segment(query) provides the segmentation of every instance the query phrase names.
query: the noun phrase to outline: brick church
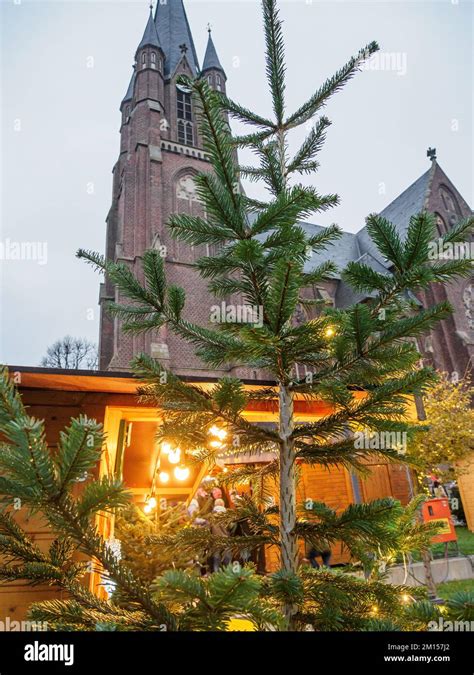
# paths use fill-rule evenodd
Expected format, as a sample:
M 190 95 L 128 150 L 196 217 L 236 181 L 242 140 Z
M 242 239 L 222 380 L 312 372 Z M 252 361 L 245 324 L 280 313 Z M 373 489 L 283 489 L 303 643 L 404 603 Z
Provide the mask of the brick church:
M 112 206 L 107 218 L 106 256 L 127 263 L 139 276 L 143 251 L 152 246 L 163 251 L 168 282 L 184 287 L 187 297 L 186 313 L 189 319 L 205 325 L 214 300 L 193 267 L 194 260 L 213 251 L 198 250 L 171 239 L 166 225 L 170 213 L 202 214 L 192 177 L 210 166 L 203 149 L 189 92 L 176 83 L 179 74 L 206 78 L 212 87 L 225 92 L 227 79 L 211 37 L 200 67 L 182 0 L 168 0 L 151 13 L 136 52 L 134 70 L 121 107 L 122 118 L 120 154 L 114 169 Z M 210 387 L 223 372 L 210 371 L 194 356 L 193 350 L 165 328 L 153 333 L 132 337 L 121 332 L 120 325 L 109 317 L 103 304 L 108 300 L 118 300 L 114 287 L 106 281 L 101 288 L 100 371 L 76 371 L 12 366 L 25 404 L 33 417 L 44 419 L 48 446 L 56 448 L 62 431 L 73 417 L 84 415 L 103 423 L 107 438 L 99 468 L 99 476 L 112 475 L 123 478 L 136 503 L 144 507 L 150 493 L 173 501 L 190 500 L 209 468 L 193 464 L 186 480 L 174 477 L 172 464 L 167 464 L 155 439 L 162 412 L 137 400 L 137 382 L 129 371 L 130 359 L 144 350 L 201 387 Z M 406 504 L 413 495 L 413 481 L 407 466 L 388 464 L 376 458 L 371 460 L 369 477 L 361 477 L 342 466 L 304 466 L 298 486 L 298 502 L 308 498 L 322 501 L 339 512 L 349 505 L 391 495 Z M 470 279 L 447 285 L 433 285 L 417 297 L 420 304 L 449 300 L 455 309 L 454 314 L 421 340 L 418 346 L 424 359 L 439 369 L 462 376 L 470 366 L 474 347 L 474 285 Z M 437 163 L 434 151 L 430 150 L 431 167 L 381 212 L 404 236 L 410 217 L 424 209 L 435 212 L 440 234 L 471 213 L 469 206 Z M 363 229 L 356 233 L 347 233 L 323 255 L 308 260 L 308 270 L 326 256 L 331 257 L 342 270 L 350 260 L 361 260 L 383 274 L 391 273 Z M 49 586 L 30 588 L 20 582 L 0 585 L 0 614 L 22 619 L 32 601 L 57 597 L 57 591 Z M 305 291 L 309 297 L 322 299 L 330 305 L 344 307 L 364 300 L 335 276 Z M 460 477 L 459 484 L 469 529 L 474 530 L 474 465 Z M 18 520 L 43 547 L 50 544 L 54 535 L 44 522 L 20 510 Z M 295 401 L 296 420 L 307 423 L 333 412 L 321 402 Z M 249 405 L 244 414 L 251 423 L 276 423 L 276 411 Z M 238 368 L 232 372 L 241 376 L 246 386 L 264 385 L 261 373 Z M 227 457 L 226 463 L 269 461 L 270 457 L 264 453 L 242 458 Z M 113 535 L 113 522 L 101 517 L 98 530 L 107 538 Z M 336 546 L 333 551 L 333 563 L 347 562 L 347 553 Z M 159 460 L 162 470 L 169 471 L 169 480 L 161 485 L 156 479 Z M 99 576 L 91 575 L 90 588 L 98 592 Z M 312 233 L 321 228 L 317 225 L 305 224 Z M 411 405 L 410 416 L 416 417 L 415 405 Z M 306 319 L 302 308 L 297 321 Z
M 113 190 L 112 205 L 107 218 L 106 256 L 113 260 L 124 262 L 140 275 L 141 255 L 147 248 L 156 247 L 164 251 L 167 280 L 185 288 L 187 298 L 185 317 L 203 325 L 209 321 L 210 308 L 215 302 L 193 266 L 195 259 L 213 252 L 175 241 L 167 230 L 167 221 L 171 213 L 202 214 L 192 178 L 197 172 L 209 170 L 209 163 L 203 150 L 190 93 L 177 82 L 179 76 L 205 77 L 213 88 L 225 92 L 227 78 L 210 34 L 201 67 L 182 0 L 168 0 L 157 5 L 154 17 L 152 9 L 142 38 L 136 50 L 133 73 L 125 96 L 121 104 L 120 154 L 113 171 Z M 119 322 L 110 318 L 104 308 L 106 301 L 119 299 L 113 286 L 107 282 L 101 286 L 100 370 L 125 371 L 135 354 L 144 351 L 161 360 L 174 371 L 189 376 L 219 376 L 223 371 L 210 371 L 194 355 L 193 348 L 164 328 L 146 335 L 130 336 L 121 332 Z M 418 346 L 425 360 L 441 370 L 461 376 L 467 371 L 474 352 L 474 290 L 469 279 L 448 286 L 434 285 L 417 298 L 423 304 L 449 300 L 455 309 L 454 314 L 423 339 Z M 469 206 L 436 161 L 435 151 L 430 150 L 431 167 L 380 213 L 396 226 L 401 236 L 405 234 L 410 217 L 424 209 L 435 213 L 440 234 L 471 213 Z M 364 228 L 355 234 L 347 233 L 321 256 L 314 256 L 308 264 L 309 269 L 329 257 L 342 269 L 350 260 L 361 260 L 381 273 L 390 273 Z M 355 294 L 336 276 L 307 291 L 308 296 L 319 298 L 334 306 L 344 307 L 364 299 Z M 261 380 L 261 373 L 237 369 L 239 376 Z M 321 228 L 316 225 L 306 224 L 311 233 Z

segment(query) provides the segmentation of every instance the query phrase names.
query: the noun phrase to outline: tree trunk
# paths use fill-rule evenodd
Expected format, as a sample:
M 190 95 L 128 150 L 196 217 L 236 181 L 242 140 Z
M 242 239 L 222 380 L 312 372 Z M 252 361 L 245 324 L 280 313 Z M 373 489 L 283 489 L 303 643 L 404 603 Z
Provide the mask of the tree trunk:
M 296 485 L 295 462 L 293 442 L 290 438 L 294 428 L 293 396 L 286 385 L 280 383 L 279 399 L 280 445 L 280 501 L 279 505 L 280 515 L 279 529 L 280 541 L 281 569 L 290 573 L 297 573 L 298 559 L 297 539 L 294 531 L 296 523 Z M 297 609 L 290 603 L 284 604 L 283 611 L 290 631 L 292 627 L 292 617 Z

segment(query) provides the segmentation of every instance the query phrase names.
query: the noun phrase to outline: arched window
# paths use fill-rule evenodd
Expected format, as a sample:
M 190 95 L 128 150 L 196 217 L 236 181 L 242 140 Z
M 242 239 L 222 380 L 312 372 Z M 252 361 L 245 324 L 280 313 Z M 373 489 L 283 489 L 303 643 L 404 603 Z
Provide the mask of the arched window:
M 177 130 L 178 142 L 187 145 L 192 146 L 194 141 L 192 105 L 191 92 L 186 88 L 179 85 L 177 87 Z
M 220 75 L 216 75 L 216 89 L 219 91 L 223 90 L 222 89 L 222 82 L 221 77 Z
M 450 214 L 456 214 L 460 215 L 460 211 L 458 203 L 453 193 L 445 186 L 441 184 L 439 191 L 444 207 Z
M 213 82 L 212 81 L 212 75 L 209 74 L 207 77 L 208 84 L 212 87 Z
M 156 54 L 157 53 L 153 52 L 151 54 L 151 66 L 152 68 L 156 68 Z
M 146 52 L 143 52 L 142 57 L 142 68 L 145 68 L 146 66 L 147 57 L 146 56 Z
M 446 223 L 442 217 L 439 213 L 435 213 L 436 222 L 437 228 L 439 235 L 444 235 L 447 231 Z

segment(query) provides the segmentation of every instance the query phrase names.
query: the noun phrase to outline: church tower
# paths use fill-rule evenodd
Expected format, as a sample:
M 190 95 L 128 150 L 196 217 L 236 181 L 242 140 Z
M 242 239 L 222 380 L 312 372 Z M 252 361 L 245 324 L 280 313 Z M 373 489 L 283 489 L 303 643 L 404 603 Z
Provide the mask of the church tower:
M 134 67 L 129 86 L 120 108 L 122 114 L 120 154 L 113 171 L 113 190 L 112 205 L 107 218 L 106 254 L 108 258 L 128 265 L 139 276 L 143 251 L 154 246 L 163 254 L 168 283 L 183 286 L 187 296 L 185 315 L 192 321 L 203 324 L 203 317 L 209 316 L 212 300 L 203 281 L 192 266 L 195 259 L 209 252 L 176 241 L 169 235 L 166 224 L 171 213 L 205 214 L 196 194 L 193 178 L 198 172 L 210 170 L 210 165 L 203 151 L 190 92 L 177 82 L 179 76 L 206 77 L 213 88 L 225 92 L 226 75 L 220 62 L 210 33 L 202 70 L 200 68 L 193 39 L 182 0 L 158 1 L 154 16 L 151 8 L 143 36 L 136 50 Z M 214 375 L 194 356 L 193 348 L 165 328 L 144 335 L 132 336 L 122 331 L 118 320 L 109 316 L 104 307 L 105 302 L 121 300 L 113 284 L 107 281 L 101 287 L 100 370 L 127 370 L 134 355 L 144 352 L 158 358 L 168 367 L 183 375 Z

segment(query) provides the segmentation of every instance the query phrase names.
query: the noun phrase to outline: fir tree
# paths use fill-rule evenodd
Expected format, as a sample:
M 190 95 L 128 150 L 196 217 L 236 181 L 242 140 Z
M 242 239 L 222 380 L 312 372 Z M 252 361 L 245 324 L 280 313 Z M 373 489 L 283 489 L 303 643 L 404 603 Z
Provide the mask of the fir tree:
M 186 299 L 183 289 L 166 283 L 163 261 L 157 251 L 147 250 L 143 257 L 143 281 L 136 279 L 125 263 L 116 263 L 92 252 L 79 251 L 78 255 L 106 273 L 118 288 L 120 302 L 108 305 L 126 333 L 155 330 L 164 325 L 194 345 L 200 358 L 212 368 L 241 364 L 266 370 L 275 379 L 275 386 L 259 392 L 247 392 L 238 378 L 224 377 L 209 391 L 185 383 L 145 354 L 135 360 L 134 369 L 147 383 L 142 389 L 143 398 L 168 412 L 160 434 L 162 439 L 178 444 L 200 458 L 211 462 L 216 453 L 209 448 L 209 428 L 216 424 L 226 427 L 232 440 L 227 449 L 230 454 L 275 450 L 275 460 L 257 474 L 278 476 L 279 498 L 277 522 L 281 564 L 281 583 L 288 591 L 280 594 L 288 627 L 292 625 L 298 604 L 290 591 L 298 566 L 298 537 L 310 540 L 318 530 L 318 523 L 300 523 L 296 500 L 296 460 L 305 464 L 343 465 L 352 470 L 364 470 L 364 460 L 374 452 L 391 462 L 403 460 L 396 450 L 356 450 L 351 433 L 362 427 L 374 431 L 412 431 L 416 428 L 406 420 L 407 398 L 422 393 L 435 376 L 431 369 L 418 367 L 420 356 L 412 340 L 431 329 L 451 312 L 447 302 L 414 312 L 410 298 L 418 290 L 471 272 L 469 260 L 430 262 L 427 251 L 435 233 L 433 216 L 425 211 L 411 218 L 404 241 L 392 223 L 377 215 L 368 216 L 366 229 L 393 273 L 384 275 L 359 262 L 351 262 L 341 274 L 345 282 L 368 297 L 366 301 L 343 310 L 313 307 L 313 318 L 296 327 L 292 319 L 299 304 L 312 305 L 303 297 L 303 289 L 332 275 L 336 266 L 329 261 L 306 272 L 306 263 L 311 257 L 334 243 L 342 232 L 334 225 L 311 237 L 299 222 L 338 204 L 336 194 L 324 195 L 297 182 L 298 176 L 311 174 L 319 167 L 316 160 L 331 121 L 321 114 L 331 96 L 345 86 L 378 47 L 375 41 L 364 47 L 293 113 L 287 113 L 285 99 L 286 70 L 282 26 L 275 0 L 263 0 L 267 77 L 274 115 L 266 118 L 210 89 L 205 79 L 182 80 L 191 89 L 199 115 L 204 146 L 213 170 L 194 179 L 207 218 L 174 214 L 167 225 L 174 237 L 191 245 L 220 245 L 220 253 L 202 258 L 195 264 L 201 275 L 209 281 L 209 289 L 218 299 L 231 296 L 262 311 L 262 325 L 227 321 L 213 329 L 194 324 L 186 318 Z M 247 404 L 256 399 L 278 404 L 279 423 L 277 431 L 250 424 L 242 414 Z M 295 425 L 294 397 L 329 402 L 334 412 L 312 423 Z M 268 202 L 250 199 L 241 188 L 241 179 L 260 181 L 268 190 Z M 289 156 L 289 133 L 314 120 L 314 125 L 294 157 Z M 446 244 L 464 240 L 474 223 L 472 218 L 455 227 L 443 237 Z M 254 166 L 239 166 L 235 156 L 238 149 L 251 149 L 258 163 Z M 249 126 L 249 133 L 233 138 L 227 115 Z M 295 378 L 295 365 L 305 366 L 310 375 L 302 380 Z M 376 528 L 374 521 L 367 519 L 367 529 Z M 354 391 L 364 391 L 363 397 L 354 397 Z

